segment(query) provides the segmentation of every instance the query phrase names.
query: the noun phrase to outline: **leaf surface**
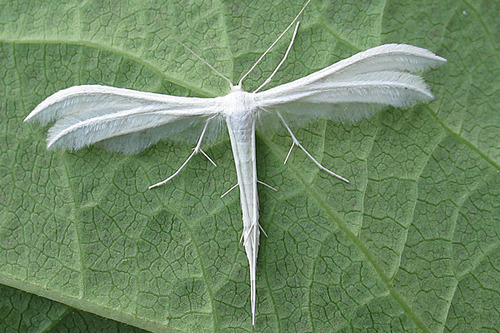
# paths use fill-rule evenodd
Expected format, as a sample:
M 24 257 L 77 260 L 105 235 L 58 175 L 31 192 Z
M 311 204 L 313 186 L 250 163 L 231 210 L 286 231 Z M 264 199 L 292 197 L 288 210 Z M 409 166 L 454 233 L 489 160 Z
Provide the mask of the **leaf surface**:
M 126 331 L 191 332 L 252 331 L 247 261 L 239 239 L 242 228 L 238 192 L 219 198 L 236 180 L 229 140 L 222 140 L 206 150 L 219 166 L 215 168 L 201 156 L 194 159 L 172 183 L 151 191 L 146 187 L 171 175 L 189 154 L 191 146 L 164 141 L 138 155 L 127 156 L 90 148 L 73 153 L 45 150 L 46 127 L 22 123 L 25 116 L 43 99 L 61 89 L 78 84 L 99 84 L 183 96 L 219 96 L 228 92 L 228 85 L 173 40 L 163 25 L 235 83 L 297 14 L 303 4 L 286 1 L 167 1 L 156 2 L 108 1 L 1 1 L 0 21 L 0 284 L 0 331 Z M 448 59 L 448 64 L 424 75 L 437 99 L 409 110 L 388 109 L 371 119 L 353 125 L 319 122 L 294 130 L 301 141 L 323 164 L 352 181 L 347 185 L 319 171 L 299 150 L 295 151 L 287 165 L 282 165 L 291 141 L 283 130 L 259 133 L 257 152 L 259 179 L 279 189 L 278 193 L 260 187 L 260 221 L 269 238 L 262 238 L 258 262 L 256 331 L 286 332 L 301 331 L 494 331 L 499 319 L 499 161 L 500 50 L 499 3 L 487 1 L 452 2 L 412 1 L 313 1 L 301 18 L 301 27 L 289 58 L 270 86 L 297 79 L 365 49 L 391 41 L 425 47 Z M 257 87 L 276 68 L 291 36 L 287 35 L 243 84 L 246 91 Z

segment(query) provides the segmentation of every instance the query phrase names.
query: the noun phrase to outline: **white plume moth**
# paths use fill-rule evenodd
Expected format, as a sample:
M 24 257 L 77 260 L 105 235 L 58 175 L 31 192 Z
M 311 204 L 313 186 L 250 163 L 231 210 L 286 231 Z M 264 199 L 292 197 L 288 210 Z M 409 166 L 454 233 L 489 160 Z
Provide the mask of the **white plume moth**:
M 389 44 L 371 48 L 297 80 L 261 91 L 270 81 L 285 60 L 292 46 L 298 27 L 297 19 L 308 4 L 309 0 L 286 29 L 264 53 L 236 85 L 176 38 L 174 39 L 228 82 L 231 91 L 225 96 L 210 98 L 179 97 L 98 85 L 74 86 L 55 93 L 43 101 L 26 117 L 25 121 L 35 120 L 44 124 L 56 120 L 48 134 L 48 147 L 75 150 L 94 144 L 113 152 L 136 153 L 172 135 L 182 135 L 199 129 L 199 135 L 193 152 L 172 176 L 150 187 L 155 187 L 166 183 L 178 174 L 195 154 L 202 152 L 211 162 L 216 164 L 200 149 L 208 131 L 221 123 L 226 123 L 232 148 L 240 196 L 243 224 L 242 238 L 250 269 L 251 301 L 252 324 L 255 325 L 256 301 L 256 265 L 261 228 L 258 221 L 258 203 L 255 137 L 256 119 L 260 117 L 277 117 L 293 139 L 285 164 L 294 146 L 299 146 L 317 166 L 326 172 L 344 181 L 348 180 L 322 166 L 298 141 L 287 122 L 293 118 L 297 123 L 306 119 L 326 119 L 352 122 L 371 116 L 377 111 L 388 106 L 407 108 L 418 103 L 431 101 L 433 97 L 422 78 L 410 73 L 426 70 L 447 61 L 425 49 L 405 44 Z M 295 32 L 283 58 L 271 75 L 253 93 L 242 90 L 242 82 L 268 52 L 295 23 Z

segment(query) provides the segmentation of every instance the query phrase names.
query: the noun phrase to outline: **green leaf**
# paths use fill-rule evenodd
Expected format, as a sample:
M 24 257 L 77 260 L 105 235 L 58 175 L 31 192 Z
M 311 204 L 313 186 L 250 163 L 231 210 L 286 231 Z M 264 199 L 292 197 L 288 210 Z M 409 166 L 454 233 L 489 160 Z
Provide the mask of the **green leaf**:
M 215 168 L 201 156 L 194 159 L 172 183 L 151 191 L 146 187 L 171 175 L 189 154 L 191 146 L 164 141 L 138 155 L 126 156 L 89 148 L 74 153 L 45 150 L 46 126 L 22 123 L 25 116 L 40 102 L 55 91 L 78 84 L 102 84 L 175 95 L 212 96 L 227 94 L 229 86 L 172 39 L 162 24 L 235 83 L 300 10 L 303 1 L 161 1 L 157 2 L 107 1 L 1 1 L 0 22 L 0 208 L 0 331 L 137 331 L 192 332 L 251 331 L 248 264 L 239 240 L 242 224 L 237 190 L 220 200 L 219 196 L 237 181 L 228 139 L 206 150 L 219 166 Z M 260 188 L 260 220 L 269 237 L 262 238 L 257 269 L 257 331 L 301 332 L 356 331 L 498 331 L 500 295 L 499 204 L 500 51 L 499 1 L 370 1 L 313 1 L 301 18 L 301 27 L 289 58 L 271 84 L 276 85 L 301 77 L 365 49 L 391 41 L 425 47 L 448 59 L 448 64 L 424 75 L 437 99 L 409 110 L 387 109 L 372 119 L 352 125 L 319 122 L 295 131 L 299 138 L 322 163 L 352 181 L 347 185 L 319 171 L 301 152 L 295 151 L 287 165 L 282 164 L 291 141 L 283 130 L 259 134 L 257 152 L 259 178 L 279 189 L 277 193 Z M 288 44 L 289 34 L 243 84 L 247 91 L 258 86 L 276 66 Z

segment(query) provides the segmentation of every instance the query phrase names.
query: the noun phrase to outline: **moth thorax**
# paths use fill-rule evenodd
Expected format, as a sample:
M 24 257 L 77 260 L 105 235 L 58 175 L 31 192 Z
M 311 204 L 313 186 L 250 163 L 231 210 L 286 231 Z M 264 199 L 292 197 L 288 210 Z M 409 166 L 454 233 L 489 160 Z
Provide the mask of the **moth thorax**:
M 221 102 L 225 113 L 227 117 L 239 118 L 243 120 L 248 118 L 253 119 L 253 115 L 255 110 L 255 103 L 254 98 L 255 94 L 244 91 L 240 89 L 233 89 L 230 93 L 222 98 Z

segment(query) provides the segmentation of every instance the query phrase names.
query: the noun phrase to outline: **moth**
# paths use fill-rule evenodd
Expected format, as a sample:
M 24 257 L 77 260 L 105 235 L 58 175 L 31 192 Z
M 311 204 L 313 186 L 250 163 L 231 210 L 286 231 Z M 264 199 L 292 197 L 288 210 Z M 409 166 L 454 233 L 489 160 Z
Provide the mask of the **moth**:
M 180 44 L 228 82 L 230 91 L 227 95 L 213 98 L 180 97 L 99 85 L 87 85 L 75 86 L 56 92 L 43 101 L 26 117 L 25 121 L 38 121 L 44 125 L 55 120 L 55 124 L 48 131 L 48 148 L 76 150 L 95 144 L 112 152 L 137 153 L 165 138 L 198 132 L 195 149 L 173 175 L 149 188 L 164 184 L 180 173 L 194 155 L 200 152 L 215 164 L 201 148 L 207 134 L 225 122 L 230 139 L 237 175 L 243 223 L 242 239 L 249 265 L 250 277 L 252 325 L 255 325 L 256 303 L 256 266 L 261 229 L 259 222 L 256 157 L 255 135 L 257 119 L 261 119 L 264 131 L 267 117 L 277 118 L 291 136 L 292 144 L 284 163 L 296 145 L 321 169 L 343 181 L 348 180 L 324 167 L 303 147 L 292 131 L 289 123 L 300 124 L 309 120 L 320 119 L 355 122 L 389 106 L 407 108 L 419 103 L 432 101 L 433 96 L 422 78 L 412 73 L 424 71 L 442 64 L 447 60 L 425 49 L 405 44 L 388 44 L 375 47 L 359 53 L 297 80 L 262 91 L 282 65 L 292 47 L 298 28 L 297 19 L 308 4 L 309 0 L 291 23 L 235 86 L 228 79 L 188 47 L 172 36 Z M 242 82 L 268 52 L 295 23 L 295 29 L 286 53 L 272 74 L 255 91 L 249 92 L 242 89 Z

